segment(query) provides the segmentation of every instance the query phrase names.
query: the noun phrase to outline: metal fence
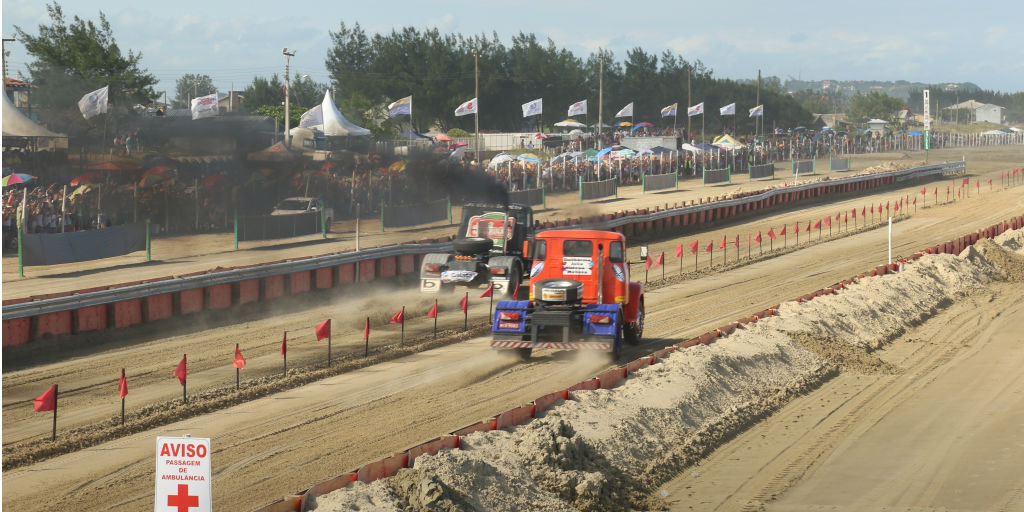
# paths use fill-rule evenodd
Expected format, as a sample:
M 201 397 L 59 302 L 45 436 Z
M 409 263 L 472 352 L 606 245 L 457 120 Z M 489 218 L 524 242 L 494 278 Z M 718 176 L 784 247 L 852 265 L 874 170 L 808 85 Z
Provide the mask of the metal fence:
M 309 235 L 322 232 L 323 227 L 321 212 L 310 212 L 285 215 L 239 216 L 237 225 L 238 241 L 253 241 L 288 238 Z
M 533 206 L 541 205 L 546 207 L 546 197 L 544 188 L 532 189 L 510 192 L 509 193 L 509 202 L 514 203 L 518 203 Z
M 845 171 L 850 170 L 850 165 L 849 167 L 850 159 L 848 158 L 834 158 L 830 155 L 830 166 L 829 164 L 830 171 Z
M 617 197 L 617 179 L 612 179 L 600 181 L 584 182 L 581 177 L 579 180 L 580 201 L 595 199 L 612 196 Z
M 43 234 L 22 234 L 23 254 L 23 266 L 51 265 L 78 262 L 115 257 L 146 249 L 146 224 L 141 222 L 100 229 L 61 233 Z
M 792 172 L 794 176 L 814 174 L 816 166 L 816 160 L 801 160 L 792 162 Z
M 703 172 L 703 184 L 726 183 L 731 183 L 731 169 L 728 167 L 718 169 L 705 169 Z
M 769 163 L 767 164 L 753 165 L 749 167 L 749 176 L 750 180 L 764 178 L 774 178 L 775 167 L 773 163 Z
M 678 180 L 678 173 L 667 173 L 669 174 L 651 175 L 642 175 L 642 190 L 645 194 L 647 191 L 677 188 Z

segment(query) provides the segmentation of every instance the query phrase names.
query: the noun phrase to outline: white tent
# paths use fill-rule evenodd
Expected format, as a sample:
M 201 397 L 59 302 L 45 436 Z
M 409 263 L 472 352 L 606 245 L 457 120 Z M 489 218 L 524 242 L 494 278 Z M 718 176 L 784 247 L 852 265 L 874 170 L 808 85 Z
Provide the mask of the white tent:
M 11 101 L 6 94 L 2 94 L 3 98 L 2 131 L 3 136 L 8 137 L 66 137 L 66 135 L 55 133 L 36 123 L 24 115 Z
M 330 90 L 325 95 L 322 105 L 323 127 L 323 131 L 326 136 L 365 136 L 371 133 L 369 130 L 358 126 L 346 119 L 337 108 L 330 95 Z

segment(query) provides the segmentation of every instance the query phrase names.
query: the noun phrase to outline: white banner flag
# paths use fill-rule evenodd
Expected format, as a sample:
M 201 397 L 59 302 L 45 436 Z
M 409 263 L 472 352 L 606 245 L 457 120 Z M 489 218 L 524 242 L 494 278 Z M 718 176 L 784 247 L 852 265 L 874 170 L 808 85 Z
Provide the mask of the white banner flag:
M 303 113 L 300 117 L 299 127 L 304 128 L 319 127 L 323 125 L 322 105 L 318 105 Z
M 105 87 L 89 93 L 83 96 L 78 103 L 79 108 L 84 118 L 88 119 L 102 113 L 108 113 L 108 90 L 109 86 L 103 86 Z
M 218 97 L 217 93 L 207 95 L 191 99 L 191 107 L 192 119 L 195 120 L 218 115 Z
M 735 110 L 736 106 L 735 102 L 720 108 L 720 115 L 724 116 L 727 115 L 735 115 Z
M 634 103 L 630 102 L 618 112 L 615 116 L 615 118 L 624 117 L 630 117 L 634 115 Z
M 687 111 L 688 116 L 692 117 L 693 116 L 700 115 L 704 113 L 704 102 L 699 103 L 699 104 L 689 107 Z
M 571 105 L 568 110 L 568 116 L 573 116 L 579 114 L 587 114 L 587 100 L 581 100 Z
M 474 98 L 460 105 L 455 111 L 455 116 L 462 116 L 477 113 L 478 109 L 477 98 Z
M 749 110 L 749 117 L 758 117 L 763 115 L 763 105 L 759 105 Z
M 529 102 L 522 105 L 523 117 L 528 117 L 530 116 L 542 114 L 542 98 L 540 98 Z
M 677 116 L 677 103 L 672 103 L 674 104 L 664 107 L 661 111 L 661 117 L 673 116 Z

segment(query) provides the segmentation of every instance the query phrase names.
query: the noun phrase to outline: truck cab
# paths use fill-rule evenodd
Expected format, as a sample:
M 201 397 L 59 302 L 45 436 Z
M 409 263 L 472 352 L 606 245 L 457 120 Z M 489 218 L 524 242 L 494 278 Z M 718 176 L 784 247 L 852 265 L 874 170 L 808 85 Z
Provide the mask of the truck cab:
M 538 233 L 527 249 L 531 257 L 529 301 L 500 301 L 495 310 L 492 331 L 492 348 L 518 350 L 521 356 L 528 357 L 533 348 L 588 349 L 608 351 L 617 357 L 623 343 L 638 344 L 642 337 L 644 314 L 643 285 L 629 280 L 629 264 L 626 258 L 626 239 L 621 233 L 589 230 L 551 230 Z

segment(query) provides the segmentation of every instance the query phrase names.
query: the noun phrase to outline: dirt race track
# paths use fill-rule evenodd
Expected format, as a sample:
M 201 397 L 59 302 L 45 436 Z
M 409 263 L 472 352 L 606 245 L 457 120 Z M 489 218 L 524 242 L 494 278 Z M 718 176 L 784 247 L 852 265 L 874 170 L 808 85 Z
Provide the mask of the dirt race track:
M 1024 419 L 1020 284 L 1015 282 L 959 301 L 882 350 L 879 357 L 904 369 L 895 376 L 842 372 L 815 391 L 798 398 L 661 487 L 651 503 L 675 510 L 735 510 L 743 507 L 794 510 L 941 507 L 972 510 L 1020 510 L 1024 484 L 1021 450 Z M 3 471 L 3 507 L 15 510 L 140 510 L 152 508 L 154 437 L 186 434 L 212 438 L 216 510 L 249 510 L 321 481 L 590 377 L 609 365 L 604 358 L 564 352 L 541 352 L 525 364 L 490 351 L 485 336 L 377 364 L 58 457 Z M 61 383 L 60 429 L 81 428 L 112 419 L 119 411 L 115 382 L 121 367 L 129 367 L 129 409 L 180 399 L 181 389 L 170 373 L 183 352 L 189 355 L 189 394 L 235 384 L 231 358 L 236 342 L 249 360 L 242 379 L 271 378 L 280 371 L 280 332 L 290 330 L 289 369 L 322 360 L 325 347 L 312 339 L 312 326 L 328 316 L 338 319 L 333 341 L 336 358 L 360 353 L 363 313 L 385 319 L 404 304 L 410 312 L 407 338 L 428 339 L 432 324 L 422 317 L 431 302 L 409 290 L 366 289 L 364 293 L 284 304 L 278 310 L 242 312 L 236 319 L 210 318 L 207 323 L 158 333 L 141 329 L 4 351 L 3 396 L 4 453 L 47 437 L 50 416 L 31 412 L 31 400 L 54 382 Z M 885 262 L 885 229 L 865 229 L 841 238 L 807 241 L 797 250 L 681 277 L 675 259 L 668 256 L 667 283 L 653 285 L 647 295 L 646 344 L 624 354 L 624 361 L 849 277 Z M 217 252 L 226 242 L 211 235 L 175 245 L 182 251 L 159 264 L 140 263 L 138 255 L 70 267 L 27 269 L 28 279 L 16 279 L 9 258 L 4 258 L 4 298 L 86 286 L 80 282 L 116 282 L 309 254 L 309 246 L 270 247 L 239 252 Z M 1024 167 L 1024 149 L 1015 147 L 967 151 L 969 176 L 982 181 L 981 196 L 919 209 L 893 226 L 894 255 L 904 255 L 1024 212 L 1024 186 L 989 191 L 985 182 L 1014 167 Z M 920 182 L 898 189 L 775 213 L 679 239 L 652 241 L 651 252 L 672 255 L 675 244 L 743 235 L 919 193 Z M 570 196 L 548 201 L 555 218 L 653 205 L 651 198 L 636 197 L 579 208 Z M 389 233 L 364 239 L 363 246 L 452 233 L 448 226 L 412 232 Z M 740 187 L 735 185 L 657 195 L 656 205 L 722 194 Z M 314 245 L 316 255 L 354 244 L 340 222 L 340 240 Z M 457 331 L 463 322 L 451 297 L 441 327 Z M 470 310 L 470 323 L 483 324 L 488 302 L 475 300 Z M 396 344 L 397 329 L 380 326 L 373 342 Z M 952 495 L 953 479 L 978 481 L 971 491 Z M 962 152 L 932 151 L 930 161 L 959 158 Z M 876 162 L 854 159 L 854 168 L 903 156 L 876 155 Z M 642 267 L 633 266 L 633 279 L 642 278 Z M 926 184 L 944 188 L 948 180 Z

